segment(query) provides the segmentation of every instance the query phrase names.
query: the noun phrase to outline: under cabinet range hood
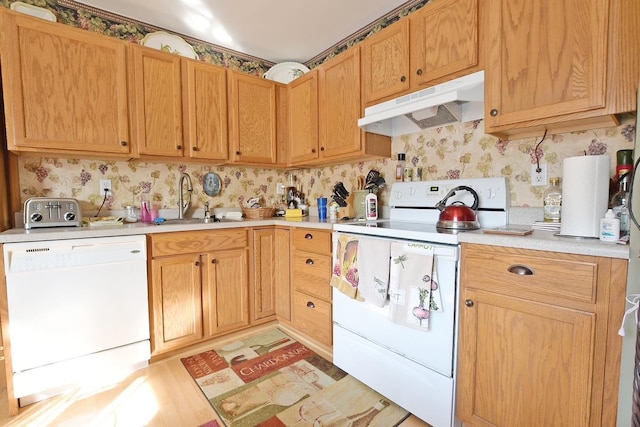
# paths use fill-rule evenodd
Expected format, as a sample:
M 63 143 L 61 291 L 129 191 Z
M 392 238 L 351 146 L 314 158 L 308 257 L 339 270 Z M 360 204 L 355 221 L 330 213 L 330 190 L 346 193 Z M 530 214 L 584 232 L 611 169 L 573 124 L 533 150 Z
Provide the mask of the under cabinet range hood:
M 366 108 L 364 117 L 358 120 L 358 126 L 368 132 L 389 136 L 397 136 L 451 123 L 464 122 L 480 119 L 484 117 L 484 71 L 480 71 L 447 82 L 406 95 Z

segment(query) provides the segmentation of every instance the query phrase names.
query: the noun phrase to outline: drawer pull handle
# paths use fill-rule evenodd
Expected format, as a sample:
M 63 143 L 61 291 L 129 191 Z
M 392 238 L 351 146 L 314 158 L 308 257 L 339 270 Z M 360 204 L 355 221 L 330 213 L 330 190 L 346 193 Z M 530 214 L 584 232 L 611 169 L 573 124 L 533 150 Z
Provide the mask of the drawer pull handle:
M 314 261 L 311 259 L 307 259 L 305 263 L 308 265 L 314 265 Z
M 474 305 L 474 301 L 469 299 L 465 300 L 465 305 L 468 307 L 473 307 Z
M 311 301 L 308 301 L 306 305 L 309 308 L 313 309 L 315 308 L 315 304 Z
M 523 275 L 532 275 L 534 274 L 533 270 L 526 266 L 522 265 L 511 265 L 508 269 L 509 272 L 514 274 Z
M 305 240 L 306 239 L 310 240 L 313 239 L 313 235 L 309 233 L 308 232 L 305 236 Z

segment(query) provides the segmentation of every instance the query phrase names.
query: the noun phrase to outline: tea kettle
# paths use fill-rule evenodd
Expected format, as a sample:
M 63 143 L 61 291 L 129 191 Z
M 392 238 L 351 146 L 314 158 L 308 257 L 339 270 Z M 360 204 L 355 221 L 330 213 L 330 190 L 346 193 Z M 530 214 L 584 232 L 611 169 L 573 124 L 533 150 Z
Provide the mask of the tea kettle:
M 479 202 L 479 197 L 475 190 L 467 186 L 457 186 L 451 190 L 444 198 L 434 206 L 441 211 L 435 228 L 451 230 L 475 230 L 480 228 L 476 212 Z M 473 195 L 474 199 L 473 205 L 470 207 L 459 201 L 455 201 L 446 207 L 447 200 L 461 190 L 465 190 L 469 192 Z

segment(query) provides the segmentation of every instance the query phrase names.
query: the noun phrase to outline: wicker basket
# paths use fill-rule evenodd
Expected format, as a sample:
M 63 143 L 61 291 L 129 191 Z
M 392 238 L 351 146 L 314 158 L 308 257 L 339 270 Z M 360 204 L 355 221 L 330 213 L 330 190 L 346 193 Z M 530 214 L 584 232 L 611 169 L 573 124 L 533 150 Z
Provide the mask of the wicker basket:
M 273 217 L 275 212 L 275 208 L 244 208 L 243 206 L 242 210 L 243 214 L 246 219 L 264 219 Z

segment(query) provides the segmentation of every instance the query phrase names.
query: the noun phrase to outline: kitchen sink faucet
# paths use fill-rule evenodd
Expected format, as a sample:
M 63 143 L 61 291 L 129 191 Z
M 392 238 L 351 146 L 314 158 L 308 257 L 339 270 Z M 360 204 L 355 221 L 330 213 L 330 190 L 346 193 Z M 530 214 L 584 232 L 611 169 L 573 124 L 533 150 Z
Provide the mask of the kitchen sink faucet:
M 187 173 L 183 172 L 180 177 L 178 187 L 178 218 L 183 220 L 185 214 L 191 206 L 191 196 L 193 191 L 191 177 Z M 186 180 L 187 186 L 188 197 L 186 203 L 184 201 L 184 186 Z

